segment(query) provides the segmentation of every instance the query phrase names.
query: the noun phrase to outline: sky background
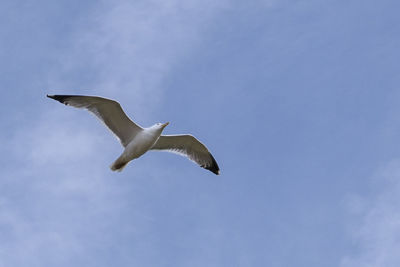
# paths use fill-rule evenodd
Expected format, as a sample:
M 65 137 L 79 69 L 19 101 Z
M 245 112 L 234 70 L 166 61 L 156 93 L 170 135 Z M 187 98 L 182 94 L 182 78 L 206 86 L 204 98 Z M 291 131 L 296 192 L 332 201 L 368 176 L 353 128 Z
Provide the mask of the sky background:
M 400 51 L 400 2 L 392 0 L 305 1 L 291 0 L 213 1 L 209 0 L 95 1 L 20 1 L 2 0 L 0 4 L 0 83 L 1 93 L 0 220 L 0 266 L 203 266 L 280 266 L 396 267 L 400 265 Z M 99 95 L 119 101 L 128 115 L 142 126 L 149 126 L 157 122 L 170 122 L 164 134 L 191 133 L 207 145 L 221 167 L 221 175 L 217 176 L 174 154 L 151 152 L 132 162 L 119 174 L 108 168 L 123 150 L 119 143 L 89 112 L 64 106 L 45 97 L 46 93 Z

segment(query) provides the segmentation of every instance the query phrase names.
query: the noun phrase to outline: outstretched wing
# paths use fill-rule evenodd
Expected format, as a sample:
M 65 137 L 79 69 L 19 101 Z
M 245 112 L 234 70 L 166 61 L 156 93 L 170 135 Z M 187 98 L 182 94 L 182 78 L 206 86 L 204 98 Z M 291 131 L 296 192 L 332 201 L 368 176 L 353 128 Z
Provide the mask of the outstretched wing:
M 139 131 L 143 130 L 142 128 L 129 119 L 123 110 L 118 102 L 109 99 L 93 96 L 69 95 L 47 95 L 47 97 L 51 98 L 60 102 L 66 105 L 78 108 L 84 108 L 88 110 L 98 117 L 117 137 L 120 141 L 123 146 L 126 147 L 132 139 L 136 136 Z
M 202 167 L 218 175 L 219 173 L 219 168 L 217 163 L 214 158 L 208 150 L 201 142 L 191 135 L 161 135 L 159 139 L 151 149 L 154 150 L 165 150 L 179 154 L 187 157 L 191 160 L 195 162 Z

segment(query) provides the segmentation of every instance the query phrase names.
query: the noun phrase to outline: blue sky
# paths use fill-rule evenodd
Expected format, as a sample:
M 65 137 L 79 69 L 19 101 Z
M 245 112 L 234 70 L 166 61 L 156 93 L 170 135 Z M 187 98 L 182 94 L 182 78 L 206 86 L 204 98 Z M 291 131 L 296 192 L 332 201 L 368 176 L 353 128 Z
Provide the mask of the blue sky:
M 400 4 L 396 1 L 315 1 L 264 0 L 244 1 L 155 0 L 151 1 L 6 1 L 0 2 L 0 86 L 2 93 L 0 140 L 2 144 L 0 191 L 0 266 L 307 266 L 374 267 L 399 266 L 400 210 L 400 95 L 399 90 Z M 132 119 L 144 126 L 170 121 L 165 134 L 192 133 L 207 145 L 220 165 L 222 175 L 216 176 L 173 154 L 152 152 L 130 163 L 122 173 L 112 173 L 108 167 L 123 151 L 118 142 L 90 113 L 63 106 L 44 97 L 47 93 L 98 95 L 118 100 Z

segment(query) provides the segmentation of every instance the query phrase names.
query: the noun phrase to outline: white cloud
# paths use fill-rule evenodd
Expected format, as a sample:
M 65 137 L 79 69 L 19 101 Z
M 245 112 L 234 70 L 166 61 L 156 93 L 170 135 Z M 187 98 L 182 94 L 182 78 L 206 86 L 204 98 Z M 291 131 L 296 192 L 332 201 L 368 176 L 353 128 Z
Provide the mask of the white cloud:
M 175 64 L 184 58 L 187 54 L 195 51 L 197 45 L 201 40 L 205 30 L 212 25 L 213 17 L 226 6 L 226 1 L 170 0 L 166 1 L 154 0 L 152 1 L 127 1 L 105 2 L 92 11 L 90 19 L 85 19 L 79 24 L 81 28 L 73 36 L 70 48 L 59 57 L 61 71 L 57 70 L 51 73 L 49 80 L 49 87 L 60 92 L 88 93 L 109 96 L 130 104 L 136 117 L 141 118 L 150 113 L 149 109 L 160 103 L 164 92 L 163 82 L 173 69 Z M 70 78 L 83 75 L 83 71 L 87 76 L 78 80 L 79 84 Z
M 400 265 L 400 174 L 400 160 L 395 160 L 389 164 L 375 175 L 373 181 L 374 187 L 378 192 L 375 198 L 369 199 L 356 198 L 356 205 L 352 205 L 352 210 L 356 211 L 356 215 L 362 217 L 352 226 L 353 234 L 353 238 L 357 247 L 357 251 L 351 255 L 347 255 L 342 261 L 341 267 L 356 267 L 360 266 L 371 267 L 396 267 Z

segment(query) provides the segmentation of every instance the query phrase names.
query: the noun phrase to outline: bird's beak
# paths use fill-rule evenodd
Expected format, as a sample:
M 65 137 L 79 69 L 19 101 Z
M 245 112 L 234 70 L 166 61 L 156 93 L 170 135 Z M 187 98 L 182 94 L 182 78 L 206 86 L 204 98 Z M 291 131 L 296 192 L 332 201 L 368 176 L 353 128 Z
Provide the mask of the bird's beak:
M 165 128 L 168 124 L 169 126 L 169 122 L 165 122 L 167 123 L 162 124 L 163 128 Z

